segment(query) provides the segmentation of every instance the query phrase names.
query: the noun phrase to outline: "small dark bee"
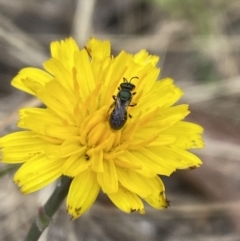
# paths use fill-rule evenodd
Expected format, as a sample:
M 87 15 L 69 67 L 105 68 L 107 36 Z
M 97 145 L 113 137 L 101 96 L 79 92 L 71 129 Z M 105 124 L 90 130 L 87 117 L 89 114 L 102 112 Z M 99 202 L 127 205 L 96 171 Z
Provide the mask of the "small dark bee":
M 132 97 L 137 93 L 135 92 L 131 92 L 135 89 L 135 85 L 131 83 L 131 80 L 139 77 L 132 77 L 128 82 L 126 78 L 123 78 L 123 81 L 118 88 L 119 92 L 118 92 L 117 96 L 112 96 L 115 101 L 111 107 L 114 106 L 114 108 L 110 115 L 110 117 L 109 122 L 112 129 L 117 130 L 121 129 L 127 121 L 128 115 L 131 119 L 131 115 L 127 114 L 127 109 L 130 105 L 131 107 L 136 105 L 135 103 L 131 104 Z

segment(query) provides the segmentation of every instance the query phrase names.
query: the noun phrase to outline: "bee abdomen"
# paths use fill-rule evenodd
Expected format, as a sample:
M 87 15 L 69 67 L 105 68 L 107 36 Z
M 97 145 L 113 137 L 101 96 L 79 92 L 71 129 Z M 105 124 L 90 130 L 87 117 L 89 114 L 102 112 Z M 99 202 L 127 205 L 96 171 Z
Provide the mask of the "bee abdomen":
M 109 122 L 112 129 L 117 130 L 121 129 L 123 127 L 127 120 L 127 112 L 124 113 L 124 116 L 122 116 L 117 113 L 119 112 L 115 110 L 117 109 L 114 109 L 111 114 L 110 117 Z

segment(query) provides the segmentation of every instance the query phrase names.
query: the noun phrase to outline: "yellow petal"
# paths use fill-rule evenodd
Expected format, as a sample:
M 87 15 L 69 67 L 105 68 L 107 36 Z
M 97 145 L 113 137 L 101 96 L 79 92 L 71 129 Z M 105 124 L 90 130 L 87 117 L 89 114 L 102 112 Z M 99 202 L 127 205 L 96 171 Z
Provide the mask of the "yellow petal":
M 175 145 L 183 149 L 200 148 L 204 147 L 204 143 L 202 138 L 203 128 L 197 124 L 188 122 L 180 121 L 171 127 L 167 129 L 162 133 L 164 134 L 168 134 L 175 135 L 176 140 Z
M 144 214 L 145 213 L 144 206 L 141 200 L 136 194 L 129 191 L 123 187 L 121 186 L 120 185 L 117 193 L 113 193 L 107 194 L 110 199 L 118 208 L 124 212 L 129 213 L 133 213 L 131 212 L 137 211 L 142 214 Z
M 75 123 L 75 118 L 73 114 L 72 114 L 74 107 L 74 106 L 69 107 L 69 105 L 64 105 L 58 100 L 62 98 L 56 94 L 57 93 L 50 88 L 48 88 L 48 83 L 45 88 L 43 92 L 38 93 L 38 98 L 41 99 L 43 103 L 47 106 L 49 111 L 53 113 L 58 118 L 66 123 L 70 123 L 71 124 Z
M 165 130 L 169 128 L 186 117 L 190 112 L 188 109 L 188 105 L 184 104 L 176 106 L 173 107 L 160 109 L 159 113 L 158 111 L 155 117 L 150 120 L 144 128 L 148 128 L 150 132 L 155 130 L 149 128 L 156 128 L 157 125 L 158 127 L 158 131 L 162 131 Z
M 36 95 L 36 91 L 33 89 L 25 85 L 25 81 L 24 83 L 23 80 L 27 81 L 31 82 L 30 81 L 38 83 L 38 86 L 40 89 L 45 87 L 43 86 L 50 81 L 53 77 L 44 71 L 40 69 L 29 67 L 21 70 L 16 77 L 14 77 L 11 84 L 15 87 L 30 94 L 35 95 Z
M 169 165 L 172 168 L 181 169 L 185 169 L 191 167 L 199 167 L 202 163 L 200 159 L 195 155 L 187 151 L 172 145 L 173 146 L 169 146 L 163 147 L 164 146 L 156 147 L 148 147 L 148 150 L 153 153 L 160 156 L 165 160 L 165 164 Z
M 36 132 L 37 133 L 51 137 L 60 139 L 64 139 L 78 134 L 78 130 L 77 128 L 72 126 L 65 123 L 55 115 L 48 110 L 47 109 L 35 108 L 24 108 L 19 111 L 20 117 L 18 124 L 19 127 L 24 128 L 30 129 Z
M 153 87 L 155 86 L 156 82 L 157 79 L 160 73 L 160 69 L 153 66 L 150 63 L 145 65 L 140 67 L 140 68 L 137 72 L 137 77 L 139 77 L 139 84 L 135 79 L 134 83 L 136 83 L 136 93 L 133 99 L 133 102 L 137 103 L 139 107 L 140 105 L 141 107 L 141 103 L 144 103 L 143 100 L 144 96 L 148 95 L 148 93 L 153 91 Z M 150 99 L 149 98 L 145 100 L 144 101 L 147 101 L 149 104 Z M 151 107 L 148 103 L 148 108 L 152 108 Z
M 77 97 L 73 95 L 71 91 L 70 91 L 58 82 L 55 80 L 46 83 L 45 87 L 44 92 L 39 92 L 39 97 L 43 97 L 46 96 L 42 93 L 45 93 L 49 95 L 50 98 L 51 96 L 51 101 L 55 101 L 54 100 L 57 102 L 59 106 L 58 108 L 60 107 L 65 110 L 72 114 L 72 113 L 77 102 Z M 46 101 L 46 105 L 48 103 L 46 99 L 40 99 L 45 103 Z M 51 105 L 48 106 L 51 107 Z
M 47 143 L 38 137 L 34 132 L 28 131 L 19 131 L 21 132 L 17 132 L 9 134 L 1 138 L 0 139 L 0 143 L 2 158 L 2 162 L 9 163 L 20 163 L 25 162 L 35 156 L 37 156 L 41 155 L 45 153 L 45 148 L 47 147 Z
M 71 72 L 68 71 L 65 67 L 62 62 L 60 62 L 56 59 L 52 58 L 44 62 L 43 67 L 48 71 L 59 83 L 61 85 L 66 89 L 69 91 L 72 91 L 74 86 L 73 78 L 72 77 Z
M 76 71 L 76 75 L 80 88 L 80 92 L 79 94 L 81 99 L 84 100 L 86 99 L 95 88 L 95 81 L 93 76 L 93 72 L 90 64 L 89 57 L 86 50 L 85 49 L 78 52 L 76 52 L 74 57 Z
M 147 65 L 145 64 L 150 63 L 154 66 L 156 65 L 159 60 L 159 57 L 154 55 L 149 55 L 149 53 L 144 49 L 140 51 L 134 55 L 134 60 L 135 62 L 140 64 L 143 65 Z
M 140 162 L 142 166 L 146 166 L 147 169 L 151 171 L 150 172 L 168 176 L 176 169 L 175 164 L 170 162 L 166 159 L 158 152 L 157 153 L 153 151 L 149 148 L 151 147 L 147 147 L 139 149 L 139 151 L 131 151 L 131 154 L 135 156 L 136 159 L 137 157 L 139 164 Z M 160 147 L 156 147 L 156 149 L 158 148 Z
M 191 122 L 181 121 L 177 123 L 172 127 L 165 131 L 168 133 L 174 134 L 178 134 L 179 135 L 184 133 L 187 134 L 202 134 L 204 129 L 203 128 L 203 127 L 197 124 Z
M 74 177 L 76 176 L 87 169 L 91 164 L 92 163 L 88 160 L 86 158 L 84 155 L 74 154 L 72 154 L 65 162 L 62 167 L 62 173 L 67 176 Z
M 90 155 L 90 159 L 92 164 L 92 169 L 93 171 L 98 173 L 103 172 L 104 172 L 103 155 L 103 151 L 101 150 L 99 151 L 93 151 L 93 152 L 88 155 Z
M 122 160 L 118 158 L 119 159 L 114 159 L 114 164 L 120 167 L 133 169 L 140 170 L 142 169 L 142 166 L 140 164 L 136 163 L 136 164 L 130 161 L 125 158 L 123 159 L 125 160 Z
M 163 135 L 161 134 L 163 133 L 159 134 L 158 138 L 157 138 L 148 145 L 149 146 L 159 146 L 168 145 L 175 144 L 177 139 L 177 137 L 173 135 Z
M 156 176 L 153 180 L 153 184 L 155 187 L 155 191 L 154 189 L 153 193 L 148 196 L 144 198 L 145 201 L 152 206 L 157 209 L 161 209 L 166 208 L 169 206 L 169 202 L 166 197 L 165 192 L 164 184 L 160 178 L 161 177 Z
M 174 85 L 173 80 L 169 78 L 167 78 L 159 81 L 155 81 L 151 88 L 147 91 L 145 93 L 138 102 L 138 104 L 139 108 L 144 109 L 149 108 L 150 101 L 152 106 L 156 106 L 156 105 L 163 108 L 169 107 L 171 106 L 178 101 L 183 94 L 182 90 Z
M 170 202 L 167 199 L 164 192 L 159 192 L 161 193 L 155 192 L 157 193 L 154 193 L 143 199 L 148 203 L 148 204 L 157 209 L 163 209 L 169 207 Z
M 156 190 L 157 190 L 158 186 L 156 184 L 156 179 L 155 181 L 156 175 L 152 178 L 150 178 L 143 176 L 140 174 L 132 170 L 120 168 L 117 168 L 117 173 L 120 184 L 130 191 L 135 193 L 142 197 L 146 197 L 148 196 Z
M 48 157 L 44 155 L 40 155 L 33 158 L 25 163 L 19 168 L 14 177 L 14 180 L 21 189 L 22 192 L 26 194 L 26 193 L 30 193 L 38 190 L 53 182 L 54 181 L 62 175 L 61 170 L 62 162 L 58 159 L 48 159 Z
M 135 166 L 134 171 L 138 173 L 147 177 L 154 177 L 156 173 L 156 170 L 152 170 L 155 169 L 151 166 L 153 165 L 145 165 L 145 159 L 141 156 L 137 157 L 135 154 L 135 152 L 125 150 L 123 154 L 118 156 L 117 159 L 119 159 L 121 161 L 130 163 Z M 137 167 L 142 167 L 139 169 L 135 167 Z
M 60 158 L 67 157 L 68 157 L 72 155 L 78 154 L 80 156 L 85 154 L 86 150 L 86 146 L 82 146 L 79 141 L 79 138 L 77 137 L 73 137 L 68 139 L 58 148 L 56 148 L 57 153 L 58 151 L 58 155 Z
M 104 193 L 112 193 L 117 192 L 118 188 L 118 178 L 115 165 L 112 160 L 104 160 L 103 163 L 104 172 L 100 173 L 97 174 L 97 178 L 98 182 L 102 189 Z
M 60 62 L 63 63 L 65 68 L 70 72 L 71 72 L 74 65 L 74 62 L 73 57 L 75 52 L 80 50 L 76 42 L 73 38 L 70 37 L 63 40 L 59 42 L 57 41 L 52 42 L 50 46 L 51 53 L 52 57 L 56 59 Z
M 111 52 L 110 46 L 110 42 L 108 41 L 101 41 L 97 39 L 93 38 L 91 38 L 88 42 L 86 46 L 87 49 L 90 55 L 93 60 L 97 59 L 99 61 L 104 61 L 105 59 L 106 58 L 110 56 L 110 50 Z
M 97 184 L 96 175 L 90 170 L 92 169 L 87 169 L 87 170 L 81 173 L 74 178 L 71 184 L 67 198 L 67 210 L 68 212 L 73 218 L 74 219 L 78 217 L 88 210 L 92 205 L 96 199 L 98 195 L 99 191 L 100 188 L 98 182 Z

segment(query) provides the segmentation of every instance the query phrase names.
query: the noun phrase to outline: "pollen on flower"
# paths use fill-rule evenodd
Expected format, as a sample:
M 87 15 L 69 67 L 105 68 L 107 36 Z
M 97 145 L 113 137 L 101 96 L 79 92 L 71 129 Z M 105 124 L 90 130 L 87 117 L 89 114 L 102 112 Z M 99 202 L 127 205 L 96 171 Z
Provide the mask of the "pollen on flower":
M 183 120 L 189 113 L 188 104 L 175 105 L 184 92 L 174 84 L 173 80 L 169 78 L 158 80 L 160 70 L 156 65 L 159 57 L 150 54 L 144 49 L 133 55 L 122 50 L 117 56 L 111 56 L 110 41 L 102 41 L 92 38 L 84 48 L 80 49 L 74 39 L 70 38 L 58 42 L 51 42 L 51 58 L 44 63 L 44 70 L 33 68 L 25 68 L 12 80 L 12 85 L 19 89 L 37 97 L 45 104 L 46 108 L 24 108 L 19 111 L 19 118 L 18 127 L 25 130 L 0 137 L 0 150 L 3 163 L 23 163 L 15 175 L 14 180 L 23 193 L 29 193 L 39 190 L 64 175 L 72 178 L 66 201 L 67 205 L 67 212 L 75 219 L 87 211 L 95 201 L 100 191 L 106 194 L 113 203 L 123 212 L 130 213 L 137 211 L 141 214 L 145 213 L 143 200 L 156 209 L 168 208 L 169 204 L 160 175 L 169 176 L 178 169 L 186 169 L 198 167 L 202 164 L 201 160 L 188 150 L 195 148 L 202 148 L 204 144 L 202 139 L 203 127 Z

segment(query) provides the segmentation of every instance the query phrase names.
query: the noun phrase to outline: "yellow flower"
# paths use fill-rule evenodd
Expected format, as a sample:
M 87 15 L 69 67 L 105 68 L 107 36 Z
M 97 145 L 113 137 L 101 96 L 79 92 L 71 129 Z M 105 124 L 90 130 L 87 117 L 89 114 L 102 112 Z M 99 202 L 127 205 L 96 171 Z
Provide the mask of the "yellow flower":
M 63 175 L 73 178 L 67 197 L 67 209 L 69 214 L 76 218 L 83 214 L 95 202 L 100 190 L 104 192 L 118 208 L 127 213 L 135 211 L 144 213 L 143 199 L 153 207 L 159 209 L 166 208 L 168 204 L 163 183 L 158 175 L 170 176 L 176 169 L 183 169 L 201 166 L 201 160 L 196 156 L 188 151 L 188 149 L 204 147 L 201 135 L 203 128 L 196 124 L 182 121 L 189 114 L 188 105 L 184 104 L 172 106 L 183 94 L 181 90 L 175 86 L 172 79 L 168 78 L 157 81 L 160 70 L 156 66 L 159 57 L 149 55 L 144 49 L 134 55 L 122 51 L 115 58 L 111 54 L 109 41 L 102 41 L 95 39 L 90 39 L 86 47 L 81 50 L 72 38 L 51 43 L 51 58 L 43 64 L 45 70 L 30 67 L 21 70 L 12 82 L 13 86 L 39 98 L 47 108 L 24 108 L 19 111 L 20 119 L 17 126 L 26 130 L 10 134 L 0 139 L 2 162 L 9 163 L 24 163 L 15 174 L 14 180 L 18 185 L 23 193 L 31 193 L 44 187 Z M 126 85 L 136 88 L 125 89 L 122 93 L 118 87 L 124 80 Z M 119 121 L 116 128 L 111 125 L 113 121 Z

